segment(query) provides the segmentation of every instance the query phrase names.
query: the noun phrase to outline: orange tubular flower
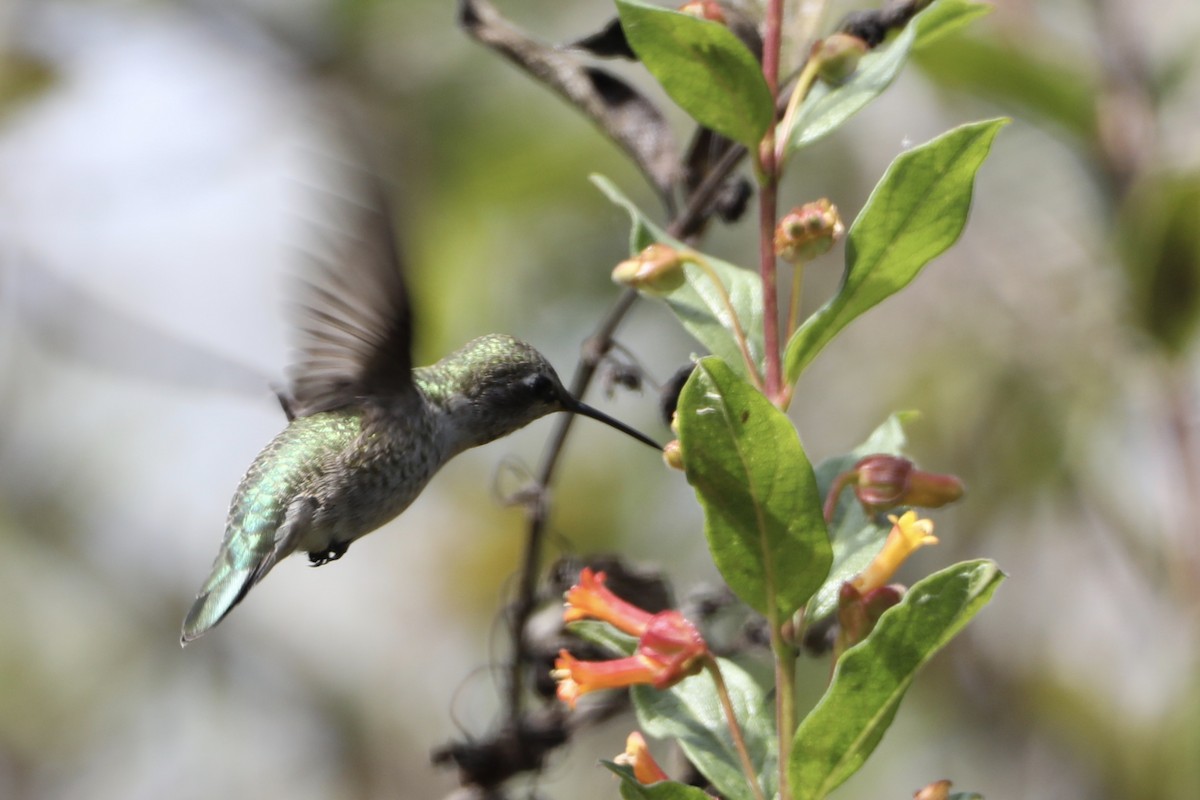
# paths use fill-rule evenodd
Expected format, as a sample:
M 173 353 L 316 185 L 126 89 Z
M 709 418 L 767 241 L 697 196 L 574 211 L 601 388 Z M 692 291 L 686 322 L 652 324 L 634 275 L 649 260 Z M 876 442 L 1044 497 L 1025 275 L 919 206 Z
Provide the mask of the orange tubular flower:
M 933 534 L 933 521 L 926 519 L 918 519 L 916 512 L 910 510 L 899 518 L 889 516 L 893 526 L 880 552 L 866 569 L 851 581 L 854 588 L 864 595 L 887 584 L 890 578 L 904 561 L 922 546 L 935 544 L 939 541 Z
M 598 690 L 648 684 L 662 690 L 701 670 L 710 654 L 706 644 L 696 628 L 677 611 L 667 611 L 651 614 L 622 600 L 604 587 L 605 575 L 586 568 L 581 572 L 579 583 L 568 591 L 564 620 L 568 622 L 591 618 L 607 622 L 625 633 L 640 637 L 634 655 L 607 661 L 583 661 L 572 656 L 565 650 L 561 650 L 552 675 L 558 682 L 557 697 L 573 709 L 580 695 Z
M 623 600 L 605 587 L 606 576 L 604 572 L 595 573 L 586 566 L 580 574 L 578 583 L 570 588 L 565 595 L 566 607 L 564 614 L 564 622 L 572 622 L 590 618 L 609 623 L 622 632 L 634 636 L 642 636 L 653 615 Z
M 638 731 L 628 734 L 625 752 L 619 755 L 614 759 L 615 763 L 632 767 L 637 782 L 644 784 L 651 784 L 669 779 L 667 775 L 653 758 L 648 749 L 645 740 Z

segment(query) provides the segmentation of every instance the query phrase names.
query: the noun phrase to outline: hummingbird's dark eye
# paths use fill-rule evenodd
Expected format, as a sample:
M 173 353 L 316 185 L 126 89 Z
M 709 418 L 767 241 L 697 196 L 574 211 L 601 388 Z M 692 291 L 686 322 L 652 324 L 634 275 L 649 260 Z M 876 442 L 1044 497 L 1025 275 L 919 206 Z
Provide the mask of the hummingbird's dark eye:
M 546 400 L 558 400 L 558 392 L 554 380 L 547 375 L 542 373 L 537 373 L 527 378 L 527 384 L 532 394 L 536 397 Z

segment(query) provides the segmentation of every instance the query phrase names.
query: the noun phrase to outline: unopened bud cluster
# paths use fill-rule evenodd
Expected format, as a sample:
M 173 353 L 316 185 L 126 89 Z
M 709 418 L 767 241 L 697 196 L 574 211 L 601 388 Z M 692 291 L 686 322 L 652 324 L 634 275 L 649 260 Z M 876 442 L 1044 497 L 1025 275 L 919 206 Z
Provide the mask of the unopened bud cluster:
M 836 206 L 827 199 L 823 198 L 794 208 L 780 220 L 775 230 L 774 245 L 776 255 L 792 264 L 809 260 L 826 252 L 844 235 L 844 227 Z

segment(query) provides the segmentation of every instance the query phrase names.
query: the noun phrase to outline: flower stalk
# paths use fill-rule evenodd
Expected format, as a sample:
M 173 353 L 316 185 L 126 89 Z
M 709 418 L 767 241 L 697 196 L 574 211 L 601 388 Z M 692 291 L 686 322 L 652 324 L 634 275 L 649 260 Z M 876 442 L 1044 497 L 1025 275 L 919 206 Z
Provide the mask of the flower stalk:
M 740 762 L 748 783 L 757 800 L 766 800 L 753 766 L 741 727 L 737 719 L 728 690 L 715 657 L 709 655 L 704 665 L 712 677 L 716 686 L 716 691 L 729 725 L 729 730 L 739 757 Z

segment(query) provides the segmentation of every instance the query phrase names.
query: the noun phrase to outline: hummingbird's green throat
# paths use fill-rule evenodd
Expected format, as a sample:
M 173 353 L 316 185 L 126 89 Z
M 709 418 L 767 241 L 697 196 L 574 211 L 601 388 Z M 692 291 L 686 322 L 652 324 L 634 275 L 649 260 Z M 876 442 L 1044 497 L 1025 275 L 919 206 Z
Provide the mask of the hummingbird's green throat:
M 414 501 L 440 467 L 457 454 L 515 431 L 547 414 L 561 410 L 595 418 L 657 449 L 652 439 L 572 397 L 545 358 L 532 347 L 508 335 L 481 336 L 430 367 L 411 368 L 411 311 L 394 243 L 390 214 L 381 192 L 376 188 L 369 203 L 356 207 L 355 222 L 313 283 L 305 286 L 299 360 L 292 366 L 290 392 L 280 398 L 290 424 L 263 449 L 244 475 L 231 502 L 222 543 L 211 572 L 183 622 L 182 644 L 196 639 L 217 624 L 279 560 L 294 552 L 306 552 L 315 566 L 340 558 L 353 541 L 396 517 Z

